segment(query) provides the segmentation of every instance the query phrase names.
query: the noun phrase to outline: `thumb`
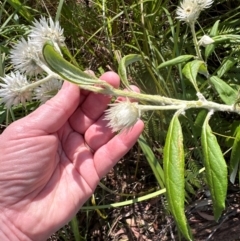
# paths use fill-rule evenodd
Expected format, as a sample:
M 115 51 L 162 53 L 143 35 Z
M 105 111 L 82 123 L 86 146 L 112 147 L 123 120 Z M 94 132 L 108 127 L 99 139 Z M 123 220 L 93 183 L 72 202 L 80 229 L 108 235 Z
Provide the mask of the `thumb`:
M 52 98 L 33 112 L 24 118 L 20 120 L 27 131 L 29 129 L 33 129 L 42 131 L 46 133 L 51 133 L 55 132 L 61 128 L 76 109 L 80 102 L 80 88 L 76 85 L 65 81 L 61 89 L 57 94 L 57 95 Z

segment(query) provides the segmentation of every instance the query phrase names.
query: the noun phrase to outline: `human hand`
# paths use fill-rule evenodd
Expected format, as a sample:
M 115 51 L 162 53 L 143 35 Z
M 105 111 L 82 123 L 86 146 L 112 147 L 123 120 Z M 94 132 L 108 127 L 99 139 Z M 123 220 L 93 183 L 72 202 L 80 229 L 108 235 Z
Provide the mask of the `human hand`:
M 0 168 L 0 240 L 35 240 L 46 240 L 51 234 L 59 229 L 71 219 L 88 199 L 94 191 L 99 181 L 135 143 L 143 129 L 143 122 L 139 120 L 131 130 L 116 135 L 106 126 L 106 122 L 103 118 L 103 113 L 110 101 L 111 97 L 80 90 L 76 85 L 66 82 L 56 96 L 27 116 L 11 124 L 0 136 L 0 151 L 1 155 Z M 119 78 L 113 71 L 104 74 L 101 78 L 117 88 L 120 82 Z

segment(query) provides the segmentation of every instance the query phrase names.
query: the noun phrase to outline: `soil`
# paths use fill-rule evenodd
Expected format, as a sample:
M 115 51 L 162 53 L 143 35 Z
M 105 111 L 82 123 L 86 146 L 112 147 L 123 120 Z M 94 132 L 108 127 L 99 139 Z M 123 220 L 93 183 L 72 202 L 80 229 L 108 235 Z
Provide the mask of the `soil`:
M 179 235 L 175 222 L 167 210 L 167 203 L 163 194 L 162 195 L 144 202 L 139 202 L 132 205 L 112 209 L 98 210 L 101 212 L 91 211 L 90 212 L 80 211 L 77 215 L 79 229 L 82 235 L 85 235 L 86 239 L 81 240 L 98 241 L 173 241 L 186 240 Z M 195 241 L 240 241 L 240 190 L 238 186 L 229 185 L 228 195 L 226 201 L 226 208 L 221 218 L 216 222 L 213 215 L 212 208 L 212 203 L 208 192 L 203 190 L 198 190 L 196 195 L 192 197 L 192 201 L 186 205 L 186 215 L 192 231 Z M 113 191 L 105 191 L 102 187 L 98 187 L 95 192 L 95 198 L 98 205 L 108 204 L 128 200 L 133 198 L 133 196 L 122 196 L 122 193 L 127 194 L 136 195 L 143 193 L 156 187 L 156 182 L 154 176 L 149 175 L 150 171 L 149 166 L 146 160 L 136 161 L 137 151 L 133 149 L 125 158 L 125 160 L 120 161 L 110 173 L 101 181 L 106 187 Z M 48 241 L 64 240 L 75 240 L 73 236 L 70 236 L 71 228 L 69 224 L 60 231 L 51 237 Z M 59 234 L 63 235 L 63 229 L 65 238 L 61 239 Z M 92 205 L 90 201 L 87 205 Z

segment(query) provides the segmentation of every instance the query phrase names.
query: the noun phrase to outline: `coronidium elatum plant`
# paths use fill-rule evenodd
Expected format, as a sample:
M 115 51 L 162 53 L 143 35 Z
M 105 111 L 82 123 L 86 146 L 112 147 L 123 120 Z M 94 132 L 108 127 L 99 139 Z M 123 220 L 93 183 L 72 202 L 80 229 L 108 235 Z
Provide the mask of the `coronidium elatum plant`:
M 184 64 L 182 71 L 183 75 L 190 81 L 196 91 L 196 100 L 180 100 L 157 95 L 150 95 L 116 89 L 96 77 L 87 74 L 71 64 L 62 57 L 61 49 L 65 46 L 64 41 L 63 31 L 58 22 L 43 17 L 38 21 L 34 21 L 27 39 L 22 38 L 13 46 L 10 56 L 12 64 L 15 70 L 2 78 L 0 93 L 1 102 L 9 109 L 20 104 L 24 105 L 28 102 L 39 100 L 42 104 L 54 95 L 61 87 L 63 79 L 76 84 L 81 88 L 95 92 L 115 96 L 126 96 L 126 101 L 112 103 L 105 114 L 105 118 L 108 122 L 108 126 L 115 131 L 128 131 L 136 122 L 144 111 L 155 110 L 176 110 L 169 126 L 164 149 L 164 170 L 166 195 L 170 210 L 180 231 L 188 241 L 193 239 L 184 211 L 185 190 L 184 183 L 184 157 L 183 136 L 179 116 L 191 108 L 208 110 L 203 122 L 201 140 L 207 184 L 211 194 L 215 219 L 219 219 L 225 207 L 225 201 L 227 189 L 227 167 L 221 150 L 209 124 L 209 120 L 216 111 L 231 112 L 240 114 L 240 110 L 237 91 L 230 86 L 217 75 L 210 75 L 207 68 L 207 58 L 214 50 L 215 46 L 223 40 L 228 41 L 232 38 L 236 41 L 240 40 L 240 35 L 217 35 L 217 23 L 213 27 L 213 31 L 208 35 L 204 34 L 198 41 L 195 30 L 195 26 L 201 12 L 211 7 L 213 0 L 182 0 L 176 11 L 176 18 L 189 26 L 193 39 L 196 55 L 182 55 L 161 64 L 159 69 L 179 64 Z M 206 79 L 215 89 L 224 104 L 207 100 L 204 95 L 200 92 L 197 80 L 199 74 L 203 75 Z M 234 182 L 239 164 L 239 159 L 236 148 L 239 144 L 239 137 L 234 143 L 229 167 L 230 173 L 230 180 Z M 120 77 L 126 80 L 126 64 L 123 57 L 121 64 L 122 71 L 119 71 Z M 131 102 L 130 99 L 146 102 L 150 105 L 142 105 L 136 102 Z M 204 61 L 201 52 L 205 47 L 205 59 Z M 237 136 L 240 137 L 240 132 L 238 128 Z

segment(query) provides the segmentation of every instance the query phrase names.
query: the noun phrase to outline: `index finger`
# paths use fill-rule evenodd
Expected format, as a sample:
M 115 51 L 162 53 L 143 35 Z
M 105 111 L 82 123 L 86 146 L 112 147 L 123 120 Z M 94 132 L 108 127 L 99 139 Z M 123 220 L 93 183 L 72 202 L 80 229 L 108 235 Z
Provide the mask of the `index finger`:
M 110 102 L 112 97 L 108 95 L 98 94 L 91 92 L 76 110 L 69 120 L 71 127 L 76 131 L 82 134 L 96 121 L 97 121 L 100 116 L 101 116 L 103 112 L 107 107 Z M 113 86 L 113 87 L 118 88 L 120 84 L 120 79 L 118 75 L 116 73 L 112 72 L 107 72 L 101 76 L 100 79 L 104 80 Z

